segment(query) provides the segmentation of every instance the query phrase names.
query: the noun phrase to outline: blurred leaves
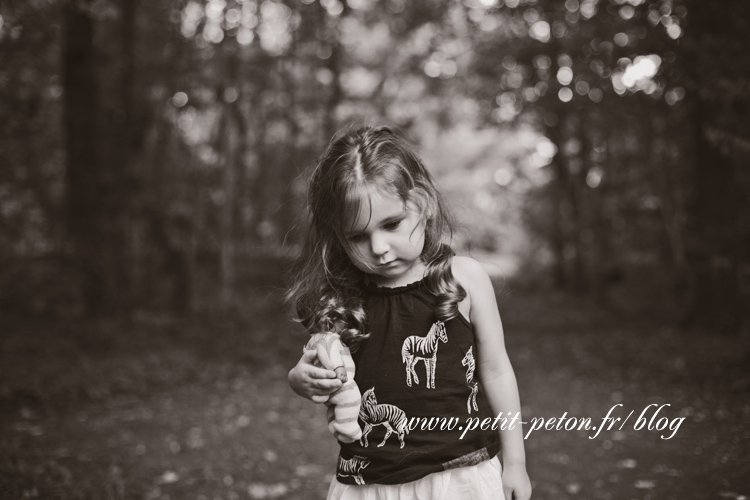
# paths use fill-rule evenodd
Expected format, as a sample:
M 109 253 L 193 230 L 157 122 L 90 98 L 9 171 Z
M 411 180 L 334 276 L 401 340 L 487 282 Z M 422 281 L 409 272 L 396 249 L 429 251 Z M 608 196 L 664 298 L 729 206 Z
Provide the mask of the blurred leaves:
M 0 8 L 0 257 L 11 264 L 0 271 L 0 302 L 6 310 L 59 317 L 101 313 L 127 316 L 139 311 L 180 311 L 237 307 L 239 270 L 257 258 L 296 251 L 307 171 L 335 129 L 353 119 L 389 121 L 403 128 L 417 142 L 463 224 L 456 243 L 465 250 L 504 254 L 522 286 L 562 289 L 594 297 L 603 305 L 732 330 L 743 328 L 750 276 L 747 248 L 750 208 L 741 194 L 750 181 L 742 168 L 750 153 L 748 66 L 742 35 L 747 32 L 747 4 L 734 0 L 714 11 L 698 0 L 584 0 L 426 1 L 206 0 L 9 2 Z M 82 107 L 65 103 L 81 86 L 66 76 L 66 12 L 75 12 L 92 23 L 92 110 L 84 117 Z M 69 117 L 89 126 L 92 138 L 80 137 L 84 155 L 75 154 L 70 142 L 80 131 Z

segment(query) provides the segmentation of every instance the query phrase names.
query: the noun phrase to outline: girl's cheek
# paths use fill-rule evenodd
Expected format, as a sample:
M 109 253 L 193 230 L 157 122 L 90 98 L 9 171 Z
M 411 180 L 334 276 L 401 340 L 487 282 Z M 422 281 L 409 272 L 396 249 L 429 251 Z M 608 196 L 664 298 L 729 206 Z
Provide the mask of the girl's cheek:
M 415 243 L 424 237 L 425 232 L 426 228 L 426 224 L 420 220 L 412 229 L 409 235 L 409 239 L 411 243 Z
M 363 243 L 355 243 L 352 247 L 350 252 L 348 253 L 349 257 L 354 263 L 359 262 L 363 262 L 365 258 L 364 255 L 365 248 Z

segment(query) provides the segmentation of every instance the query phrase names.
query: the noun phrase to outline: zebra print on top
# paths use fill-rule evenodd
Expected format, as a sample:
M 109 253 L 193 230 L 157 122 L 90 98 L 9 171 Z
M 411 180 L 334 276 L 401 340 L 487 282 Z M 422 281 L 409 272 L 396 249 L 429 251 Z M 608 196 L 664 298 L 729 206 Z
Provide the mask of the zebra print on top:
M 339 464 L 368 463 L 353 475 L 351 465 L 338 467 L 337 480 L 345 484 L 397 484 L 417 480 L 431 473 L 474 464 L 495 456 L 499 450 L 498 432 L 475 430 L 461 436 L 467 418 L 494 419 L 479 382 L 476 365 L 466 355 L 477 356 L 472 325 L 462 316 L 444 322 L 436 320 L 433 313 L 436 300 L 419 282 L 404 287 L 384 289 L 367 286 L 364 291 L 364 303 L 371 334 L 352 355 L 356 365 L 355 379 L 362 392 L 359 423 L 363 431 L 362 439 L 353 443 L 340 443 Z M 424 418 L 425 427 L 414 425 L 415 418 Z M 454 418 L 452 427 L 445 424 Z M 441 421 L 445 430 L 439 430 Z

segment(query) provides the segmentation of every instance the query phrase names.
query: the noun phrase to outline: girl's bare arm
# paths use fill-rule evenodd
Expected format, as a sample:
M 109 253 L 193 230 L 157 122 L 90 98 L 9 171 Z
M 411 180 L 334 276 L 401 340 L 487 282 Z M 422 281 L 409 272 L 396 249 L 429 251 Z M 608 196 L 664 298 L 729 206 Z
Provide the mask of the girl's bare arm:
M 531 495 L 531 487 L 526 468 L 519 393 L 515 375 L 505 348 L 502 324 L 498 309 L 493 286 L 487 273 L 476 260 L 466 257 L 455 257 L 452 268 L 455 277 L 467 292 L 468 307 L 464 303 L 459 309 L 463 311 L 468 309 L 470 321 L 474 327 L 478 358 L 477 369 L 479 378 L 491 408 L 496 416 L 501 412 L 504 417 L 511 419 L 514 415 L 519 415 L 513 427 L 499 430 L 502 443 L 503 482 L 506 500 L 528 500 Z

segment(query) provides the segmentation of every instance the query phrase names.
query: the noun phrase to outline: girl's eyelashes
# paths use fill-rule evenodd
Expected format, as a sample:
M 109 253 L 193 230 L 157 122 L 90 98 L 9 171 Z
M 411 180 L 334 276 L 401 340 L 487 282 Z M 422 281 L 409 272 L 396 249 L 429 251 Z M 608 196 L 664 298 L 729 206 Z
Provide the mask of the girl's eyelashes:
M 398 229 L 403 219 L 397 219 L 399 220 L 390 221 L 382 226 L 387 230 L 393 230 Z
M 400 226 L 404 219 L 396 219 L 384 223 L 382 227 L 387 231 L 393 231 L 397 230 Z M 363 241 L 367 238 L 367 233 L 355 233 L 347 236 L 347 240 L 353 243 L 357 243 Z

